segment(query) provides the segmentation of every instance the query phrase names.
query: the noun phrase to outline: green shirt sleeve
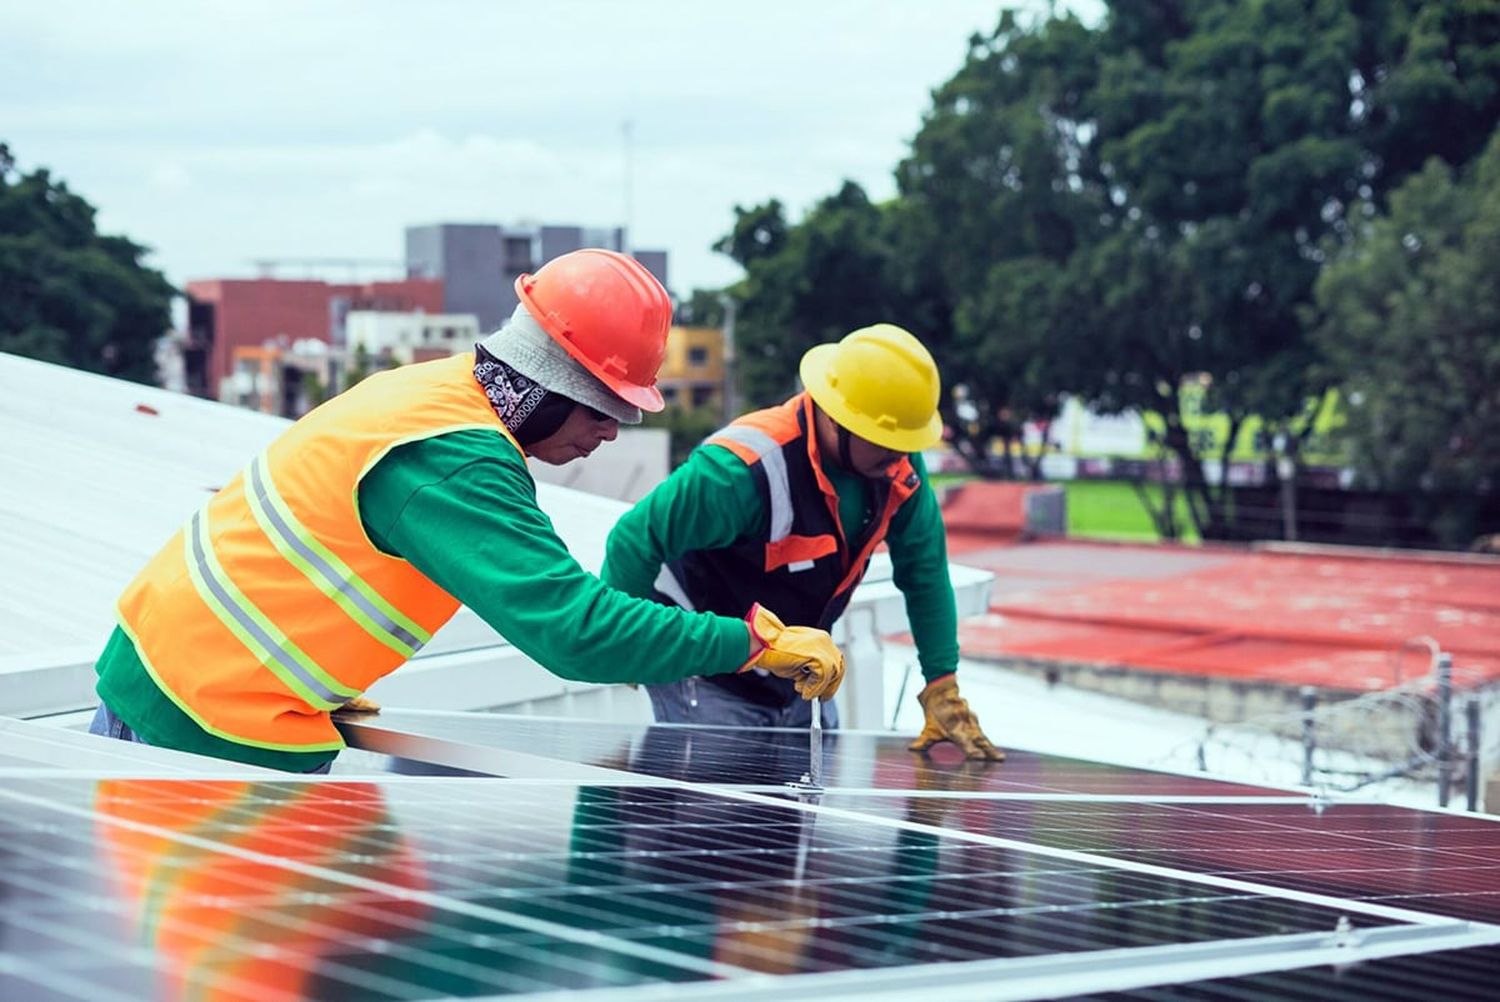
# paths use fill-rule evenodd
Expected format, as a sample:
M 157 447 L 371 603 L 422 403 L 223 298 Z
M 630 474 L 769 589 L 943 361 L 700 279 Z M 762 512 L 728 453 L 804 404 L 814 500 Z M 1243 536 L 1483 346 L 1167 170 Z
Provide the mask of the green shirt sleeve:
M 911 463 L 922 480 L 918 490 L 892 518 L 887 537 L 893 568 L 893 582 L 903 594 L 923 676 L 928 681 L 957 670 L 959 657 L 956 608 L 946 553 L 946 534 L 937 497 L 930 485 L 924 462 L 919 454 L 912 454 Z
M 608 538 L 601 578 L 608 584 L 634 596 L 649 597 L 662 564 L 690 551 L 720 548 L 762 530 L 768 518 L 749 467 L 728 450 L 716 445 L 703 445 L 693 451 L 686 462 L 652 490 L 616 523 Z
M 578 565 L 537 503 L 534 483 L 522 457 L 488 431 L 467 430 L 440 435 L 394 449 L 367 474 L 359 488 L 359 512 L 372 541 L 384 551 L 403 558 L 475 612 L 523 653 L 562 678 L 591 682 L 662 683 L 685 677 L 734 671 L 745 662 L 749 646 L 748 628 L 739 620 L 676 609 L 626 595 L 605 585 Z

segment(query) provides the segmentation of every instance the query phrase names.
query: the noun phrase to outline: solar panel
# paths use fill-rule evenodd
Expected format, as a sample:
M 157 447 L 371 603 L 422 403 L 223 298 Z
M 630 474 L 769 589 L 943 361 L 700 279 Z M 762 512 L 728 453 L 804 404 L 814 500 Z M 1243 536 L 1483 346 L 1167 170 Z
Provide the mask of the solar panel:
M 0 873 L 7 949 L 0 967 L 0 997 L 30 998 L 37 989 L 72 998 L 138 996 L 212 987 L 228 996 L 263 999 L 279 990 L 317 997 L 421 998 L 839 971 L 1332 932 L 1345 912 L 1328 906 L 947 836 L 760 800 L 734 800 L 695 790 L 531 784 L 475 779 L 382 782 L 37 779 L 0 790 L 0 836 L 9 864 Z M 1397 918 L 1363 913 L 1359 929 L 1395 926 Z
M 1500 941 L 1486 876 L 1500 863 L 1493 821 L 1359 803 L 1319 804 L 1307 795 L 1019 753 L 998 768 L 912 755 L 897 735 L 845 733 L 830 741 L 827 794 L 797 796 L 777 782 L 785 769 L 806 770 L 807 732 L 601 725 L 570 721 L 389 712 L 345 728 L 364 750 L 342 765 L 366 776 L 174 778 L 12 770 L 0 784 L 0 999 L 229 998 L 419 999 L 583 992 L 590 999 L 858 997 L 1030 998 L 1193 990 L 1215 999 L 1340 989 L 1340 971 L 1387 965 L 1394 978 L 1421 976 L 1420 957 L 1452 956 L 1459 972 L 1479 969 Z M 1444 985 L 1446 997 L 1488 997 L 1490 986 L 1462 974 Z
M 404 747 L 389 740 L 404 735 L 424 738 L 424 755 L 441 756 L 443 746 L 468 756 L 456 765 L 479 769 L 484 748 L 687 782 L 775 787 L 798 780 L 810 767 L 807 729 L 727 728 L 680 725 L 622 724 L 490 714 L 460 714 L 386 710 L 376 717 L 359 717 L 342 723 L 348 734 L 359 731 L 351 743 L 363 747 Z M 927 757 L 907 751 L 910 738 L 892 733 L 831 731 L 824 736 L 824 786 L 845 789 L 927 789 L 990 794 L 1113 794 L 1141 798 L 1184 796 L 1284 796 L 1287 791 L 1012 750 L 1003 765 L 966 761 L 946 744 Z M 496 769 L 518 769 L 517 759 L 497 754 L 492 759 Z
M 1459 918 L 1500 923 L 1500 823 L 1490 817 L 1414 810 L 1378 804 L 1186 801 L 1177 803 L 1017 802 L 974 799 L 830 796 L 826 803 L 890 817 L 932 816 L 949 828 L 1203 873 L 1242 878 L 1280 887 L 1366 901 L 1381 901 Z

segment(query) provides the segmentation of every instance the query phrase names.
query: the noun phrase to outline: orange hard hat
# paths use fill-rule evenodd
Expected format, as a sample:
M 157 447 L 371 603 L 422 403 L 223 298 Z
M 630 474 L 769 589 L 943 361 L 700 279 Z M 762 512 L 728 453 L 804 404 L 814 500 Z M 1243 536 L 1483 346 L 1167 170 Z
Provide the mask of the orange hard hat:
M 643 265 L 628 255 L 604 249 L 588 248 L 567 253 L 545 263 L 535 274 L 521 274 L 514 285 L 519 298 L 542 328 L 576 360 L 620 397 L 643 411 L 660 412 L 665 404 L 655 382 L 664 357 L 673 308 L 665 288 Z

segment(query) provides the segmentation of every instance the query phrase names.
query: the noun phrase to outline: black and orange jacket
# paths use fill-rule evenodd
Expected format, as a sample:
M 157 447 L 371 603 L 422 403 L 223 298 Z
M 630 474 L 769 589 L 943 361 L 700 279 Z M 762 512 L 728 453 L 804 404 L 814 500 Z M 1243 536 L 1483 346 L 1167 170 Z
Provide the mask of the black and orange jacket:
M 741 617 L 758 601 L 788 624 L 830 628 L 846 608 L 877 547 L 884 539 L 894 515 L 917 491 L 921 479 L 907 457 L 895 464 L 890 479 L 871 482 L 874 509 L 866 525 L 853 538 L 846 534 L 839 515 L 839 496 L 823 471 L 813 427 L 812 401 L 801 393 L 778 406 L 748 414 L 711 436 L 706 443 L 727 449 L 749 467 L 769 517 L 762 532 L 720 548 L 690 551 L 664 564 L 654 586 L 657 600 L 693 609 Z M 758 704 L 783 707 L 797 697 L 790 682 L 757 672 L 704 678 Z

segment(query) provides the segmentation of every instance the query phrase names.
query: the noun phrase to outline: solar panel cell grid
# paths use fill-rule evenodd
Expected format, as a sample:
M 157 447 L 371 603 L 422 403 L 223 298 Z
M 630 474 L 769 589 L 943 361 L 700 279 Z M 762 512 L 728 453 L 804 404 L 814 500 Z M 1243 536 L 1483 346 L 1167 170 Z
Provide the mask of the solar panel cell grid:
M 777 973 L 820 972 L 1333 930 L 1339 912 L 1316 905 L 954 839 L 896 826 L 683 790 L 529 785 L 478 779 L 359 783 L 37 779 L 0 790 L 0 840 L 12 865 L 0 870 L 0 911 L 8 937 L 0 968 L 0 997 L 30 998 L 43 989 L 72 998 L 104 998 L 110 991 L 183 998 L 204 987 L 263 1002 L 280 992 L 318 997 L 407 998 L 493 994 Z
M 892 817 L 927 820 L 955 829 L 1202 873 L 1236 877 L 1278 887 L 1390 904 L 1466 919 L 1500 923 L 1500 824 L 1488 817 L 1416 811 L 1374 804 L 1190 803 L 1156 804 L 850 797 L 831 794 L 826 803 Z

